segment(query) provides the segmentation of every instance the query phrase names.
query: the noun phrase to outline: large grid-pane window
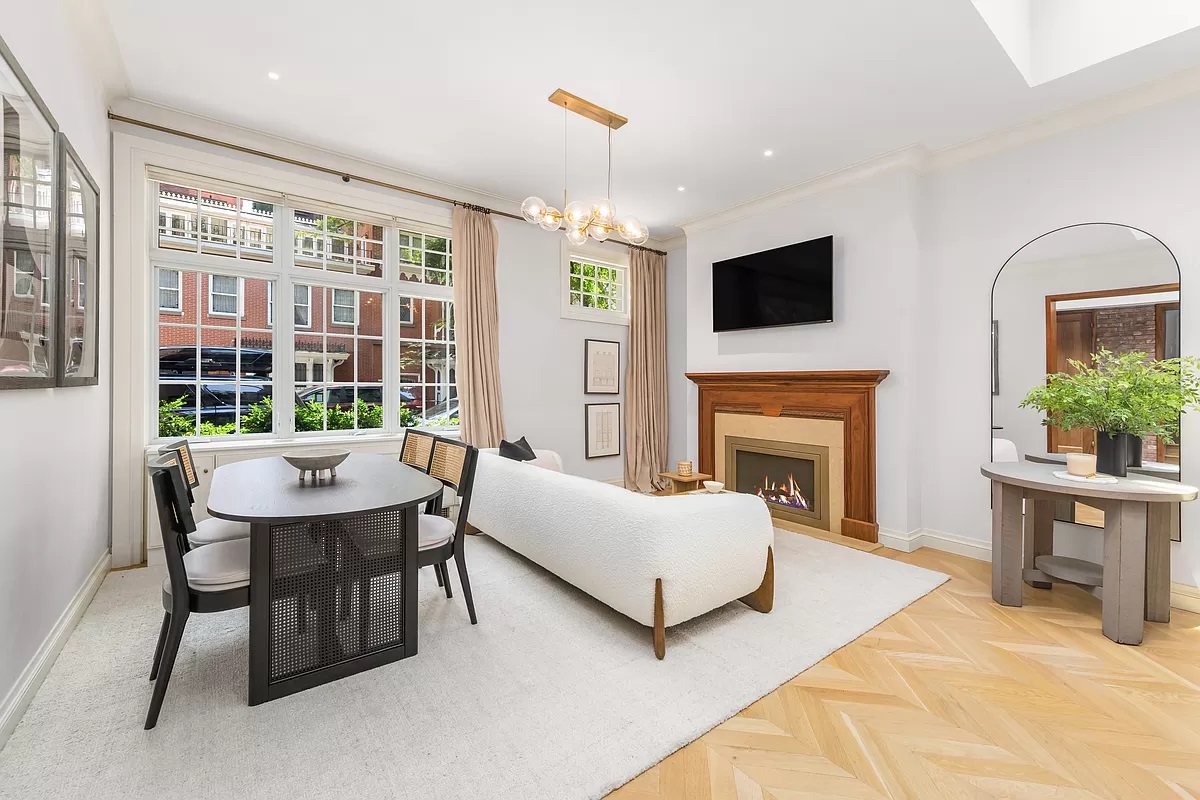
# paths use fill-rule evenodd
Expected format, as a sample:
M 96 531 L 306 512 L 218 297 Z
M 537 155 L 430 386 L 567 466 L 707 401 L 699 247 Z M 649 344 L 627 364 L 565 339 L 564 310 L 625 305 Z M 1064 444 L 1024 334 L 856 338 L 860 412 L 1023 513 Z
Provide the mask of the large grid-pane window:
M 268 262 L 272 260 L 274 228 L 274 204 L 225 193 L 161 182 L 158 186 L 157 206 L 158 226 L 157 244 L 159 248 Z
M 295 421 L 297 432 L 376 429 L 383 427 L 384 377 L 384 299 L 383 293 L 312 286 L 313 307 L 312 327 L 306 331 L 297 331 L 294 339 L 297 406 Z M 349 308 L 353 321 L 348 324 L 336 321 L 344 308 Z
M 371 212 L 330 214 L 293 206 L 280 196 L 252 189 L 223 194 L 200 179 L 153 182 L 157 228 L 150 250 L 157 321 L 154 358 L 159 437 L 218 437 L 242 434 L 314 436 L 384 430 L 396 432 L 409 425 L 453 427 L 458 424 L 449 238 L 433 229 L 425 232 L 369 221 L 387 216 Z M 276 372 L 277 342 L 283 352 L 291 349 L 291 363 Z M 274 248 L 274 242 L 291 238 L 292 247 Z
M 273 289 L 271 281 L 190 270 L 159 270 L 160 286 L 163 273 L 172 273 L 178 281 L 178 314 L 160 314 L 156 344 L 159 412 L 158 416 L 159 436 L 166 438 L 185 436 L 223 436 L 244 433 L 270 433 L 274 429 L 271 399 L 273 392 L 273 337 L 268 320 L 267 296 Z M 205 308 L 205 299 L 230 295 L 232 314 L 220 317 Z
M 401 313 L 399 321 L 400 413 L 401 424 L 407 426 L 454 427 L 458 425 L 458 399 L 455 370 L 454 322 L 452 303 L 444 300 L 408 296 L 401 298 Z
M 294 213 L 294 254 L 296 266 L 342 273 L 383 277 L 383 237 L 384 229 L 382 225 L 297 209 Z

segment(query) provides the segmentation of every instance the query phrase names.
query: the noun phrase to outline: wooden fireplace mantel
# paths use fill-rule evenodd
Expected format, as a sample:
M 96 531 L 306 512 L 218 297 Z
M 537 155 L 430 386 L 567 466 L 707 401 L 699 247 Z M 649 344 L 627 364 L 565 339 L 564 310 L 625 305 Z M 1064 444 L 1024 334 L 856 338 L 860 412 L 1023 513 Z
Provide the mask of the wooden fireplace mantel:
M 845 466 L 845 507 L 840 529 L 843 535 L 871 542 L 877 541 L 875 462 L 875 387 L 889 375 L 888 370 L 852 370 L 843 371 L 687 373 L 686 377 L 698 386 L 699 394 L 699 471 L 712 473 L 715 463 L 714 420 L 717 413 L 749 414 L 776 417 L 782 416 L 839 420 L 843 421 Z

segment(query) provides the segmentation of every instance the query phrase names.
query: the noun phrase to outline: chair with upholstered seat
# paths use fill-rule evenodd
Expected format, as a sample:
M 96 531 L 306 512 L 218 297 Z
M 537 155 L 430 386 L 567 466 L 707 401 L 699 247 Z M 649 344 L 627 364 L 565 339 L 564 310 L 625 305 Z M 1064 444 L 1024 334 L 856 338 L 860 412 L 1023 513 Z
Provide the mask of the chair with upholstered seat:
M 145 724 L 146 730 L 155 727 L 187 620 L 191 613 L 211 613 L 249 606 L 250 593 L 250 542 L 248 538 L 213 543 L 202 547 L 190 548 L 188 538 L 195 530 L 183 469 L 177 458 L 166 456 L 150 465 L 149 471 L 160 523 L 168 576 L 162 586 L 162 600 L 165 612 L 154 656 L 150 678 L 155 684 Z
M 250 524 L 214 518 L 209 518 L 195 522 L 195 530 L 188 538 L 188 549 L 214 543 L 248 538 L 250 534 Z M 187 496 L 189 507 L 194 504 L 194 489 L 199 488 L 199 477 L 195 468 L 189 444 L 186 438 L 163 445 L 159 450 L 159 455 L 175 459 L 181 468 L 187 490 Z
M 478 624 L 465 561 L 465 532 L 478 449 L 456 440 L 434 437 L 428 473 L 457 495 L 460 507 L 457 522 L 435 513 L 418 514 L 418 567 L 432 566 L 449 599 L 453 597 L 447 564 L 452 557 L 455 561 L 471 623 Z M 355 556 L 364 562 L 363 573 L 369 576 L 376 576 L 399 573 L 403 570 L 402 549 L 397 542 L 370 540 L 353 537 Z M 361 634 L 365 640 L 369 623 L 370 577 L 361 582 L 359 594 Z

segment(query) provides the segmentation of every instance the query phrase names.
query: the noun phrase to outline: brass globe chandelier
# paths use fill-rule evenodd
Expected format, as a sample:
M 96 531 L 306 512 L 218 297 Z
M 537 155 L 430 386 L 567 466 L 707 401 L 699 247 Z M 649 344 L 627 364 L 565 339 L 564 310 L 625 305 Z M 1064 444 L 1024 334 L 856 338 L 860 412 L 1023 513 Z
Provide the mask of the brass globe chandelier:
M 634 216 L 618 217 L 615 204 L 612 199 L 612 133 L 629 121 L 625 118 L 558 88 L 549 98 L 550 102 L 606 126 L 608 130 L 607 179 L 607 197 L 590 204 L 579 200 L 568 201 L 564 187 L 564 206 L 562 210 L 550 206 L 539 197 L 528 197 L 521 206 L 523 219 L 548 231 L 566 230 L 566 239 L 573 245 L 583 245 L 589 238 L 603 243 L 614 233 L 629 244 L 642 246 L 649 238 L 649 229 Z

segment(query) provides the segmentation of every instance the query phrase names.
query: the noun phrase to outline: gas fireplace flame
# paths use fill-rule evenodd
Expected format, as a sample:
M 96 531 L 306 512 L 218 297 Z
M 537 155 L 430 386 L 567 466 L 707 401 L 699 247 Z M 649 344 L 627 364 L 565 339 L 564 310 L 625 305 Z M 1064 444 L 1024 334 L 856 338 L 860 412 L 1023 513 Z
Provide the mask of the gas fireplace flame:
M 811 502 L 804 497 L 796 483 L 793 475 L 789 473 L 786 482 L 776 483 L 766 476 L 757 492 L 758 496 L 769 502 L 808 511 L 812 510 Z

